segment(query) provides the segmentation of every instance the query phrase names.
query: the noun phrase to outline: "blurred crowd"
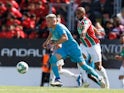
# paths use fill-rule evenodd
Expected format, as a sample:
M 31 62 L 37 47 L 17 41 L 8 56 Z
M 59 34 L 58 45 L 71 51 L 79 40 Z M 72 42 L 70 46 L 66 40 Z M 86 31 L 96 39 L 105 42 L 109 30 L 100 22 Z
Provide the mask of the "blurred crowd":
M 74 11 L 78 6 L 82 6 L 86 9 L 87 15 L 91 20 L 93 24 L 100 32 L 99 36 L 97 37 L 101 39 L 108 38 L 112 40 L 112 39 L 116 39 L 120 37 L 120 35 L 124 33 L 124 8 L 121 9 L 120 13 L 116 14 L 113 13 L 114 4 L 114 0 L 0 0 L 0 38 L 26 38 L 30 39 L 41 38 L 45 38 L 47 37 L 49 33 L 47 28 L 45 20 L 45 16 L 50 13 L 49 12 L 51 9 L 52 13 L 54 13 L 58 15 L 58 18 L 59 16 L 61 20 L 60 21 L 64 24 L 66 24 L 67 18 L 67 16 L 66 18 L 68 10 L 67 7 L 58 5 L 59 6 L 55 6 L 49 7 L 50 2 L 51 3 L 55 3 L 57 4 L 61 3 L 68 4 L 72 3 L 71 1 L 75 2 L 73 4 Z M 124 0 L 122 0 L 122 8 L 124 5 Z M 75 26 L 75 30 L 76 32 L 76 28 Z

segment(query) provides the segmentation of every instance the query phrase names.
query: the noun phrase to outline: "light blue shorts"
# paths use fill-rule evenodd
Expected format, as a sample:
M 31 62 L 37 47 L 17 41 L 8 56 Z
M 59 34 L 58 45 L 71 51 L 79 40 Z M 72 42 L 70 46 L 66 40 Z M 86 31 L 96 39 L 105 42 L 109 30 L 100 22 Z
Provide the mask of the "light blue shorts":
M 75 44 L 76 45 L 67 46 L 69 47 L 64 47 L 60 48 L 55 51 L 55 54 L 60 54 L 62 57 L 64 59 L 68 57 L 70 58 L 72 62 L 77 62 L 75 63 L 80 62 L 85 62 L 85 61 L 82 55 L 81 50 L 79 46 Z

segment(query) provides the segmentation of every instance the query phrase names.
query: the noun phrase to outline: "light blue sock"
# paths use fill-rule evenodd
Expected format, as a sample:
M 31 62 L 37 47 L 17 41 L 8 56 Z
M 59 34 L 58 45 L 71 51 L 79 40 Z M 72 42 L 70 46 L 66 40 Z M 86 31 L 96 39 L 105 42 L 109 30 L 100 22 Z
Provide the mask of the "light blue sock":
M 56 62 L 57 64 L 57 60 L 56 56 L 52 55 L 49 61 L 50 61 L 51 67 L 54 74 L 56 78 L 56 79 L 60 79 L 60 74 L 59 76 L 58 68 Z
M 86 72 L 94 76 L 99 79 L 100 77 L 95 70 L 86 64 L 85 64 L 81 66 L 85 71 L 88 71 Z

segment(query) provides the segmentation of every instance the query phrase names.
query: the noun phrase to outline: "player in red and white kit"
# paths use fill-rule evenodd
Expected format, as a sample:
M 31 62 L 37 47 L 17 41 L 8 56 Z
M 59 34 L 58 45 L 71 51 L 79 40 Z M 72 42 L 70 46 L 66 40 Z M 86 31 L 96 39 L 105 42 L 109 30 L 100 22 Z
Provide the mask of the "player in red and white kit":
M 77 29 L 80 36 L 80 39 L 83 45 L 84 45 L 87 52 L 91 57 L 92 62 L 95 62 L 96 69 L 100 72 L 104 79 L 106 84 L 106 88 L 109 88 L 109 82 L 108 77 L 106 71 L 102 65 L 102 61 L 101 50 L 100 43 L 99 39 L 95 36 L 95 33 L 94 26 L 93 26 L 91 21 L 86 17 L 86 13 L 84 8 L 82 7 L 78 7 L 76 11 L 76 15 L 79 21 L 78 22 Z
M 122 44 L 121 48 L 122 46 L 122 50 L 120 54 L 115 56 L 116 59 L 122 61 L 122 65 L 120 67 L 120 71 L 119 80 L 121 81 L 122 87 L 123 89 L 124 87 L 124 34 L 122 34 L 120 38 L 120 43 Z

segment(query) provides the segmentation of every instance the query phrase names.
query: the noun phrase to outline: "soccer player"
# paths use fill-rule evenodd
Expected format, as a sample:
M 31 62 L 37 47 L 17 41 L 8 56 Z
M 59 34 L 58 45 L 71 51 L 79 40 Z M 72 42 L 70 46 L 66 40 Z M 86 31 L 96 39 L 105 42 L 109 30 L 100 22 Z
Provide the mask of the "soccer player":
M 100 85 L 101 84 L 104 88 L 105 86 L 103 79 L 98 75 L 96 71 L 86 64 L 84 59 L 81 53 L 80 47 L 79 46 L 77 42 L 75 41 L 70 32 L 63 24 L 59 23 L 57 23 L 56 15 L 54 14 L 48 14 L 46 17 L 46 22 L 50 32 L 49 31 L 49 35 L 47 39 L 43 44 L 44 49 L 45 48 L 50 44 L 48 43 L 52 40 L 50 39 L 57 41 L 53 43 L 52 44 L 52 45 L 55 49 L 55 51 L 53 55 L 51 56 L 49 61 L 51 65 L 52 70 L 55 76 L 55 81 L 52 83 L 50 84 L 53 86 L 62 86 L 62 81 L 61 83 L 59 72 L 58 73 L 57 61 L 61 59 L 65 59 L 66 57 L 70 57 L 70 59 L 74 62 L 78 63 L 81 67 L 81 68 L 85 70 L 90 74 L 91 74 L 96 77 L 99 81 Z M 62 46 L 60 49 L 59 44 L 62 44 Z
M 77 75 L 66 69 L 63 69 L 64 61 L 62 58 L 61 60 L 57 61 L 57 65 L 58 67 L 59 73 L 65 75 L 66 76 L 70 76 L 76 79 L 78 86 L 81 86 L 82 84 L 81 77 L 80 73 L 79 75 Z M 62 23 L 62 20 L 61 15 L 57 15 L 56 18 L 58 23 Z M 51 76 L 52 76 L 52 81 L 53 83 L 55 79 L 55 75 L 54 77 L 53 72 Z M 54 52 L 52 47 L 51 45 L 50 51 L 51 50 L 53 54 Z M 52 41 L 51 42 L 51 43 L 55 41 L 54 40 Z M 61 46 L 61 45 L 60 44 L 60 46 Z
M 86 17 L 86 13 L 84 8 L 82 7 L 78 7 L 76 11 L 76 16 L 79 21 L 78 22 L 77 29 L 80 36 L 80 39 L 83 44 L 84 45 L 85 45 L 87 53 L 90 54 L 92 61 L 95 62 L 96 69 L 100 72 L 104 79 L 106 83 L 106 88 L 109 88 L 109 82 L 108 77 L 106 71 L 102 65 L 101 51 L 100 42 L 96 36 L 95 35 L 94 27 L 92 25 L 91 21 Z
M 83 87 L 89 87 L 90 83 L 89 85 L 88 78 L 95 82 L 97 84 L 101 87 L 101 86 L 96 78 L 82 69 L 81 69 L 79 65 L 78 64 L 78 68 L 82 77 L 83 83 Z M 86 48 L 81 42 L 80 46 L 84 59 L 85 57 L 85 63 L 86 61 L 87 65 L 91 66 L 93 69 L 97 69 L 95 68 L 95 64 L 96 63 L 92 62 L 91 57 L 87 52 L 85 48 Z
M 122 36 L 121 34 L 120 42 L 122 45 L 122 50 L 120 54 L 121 55 L 117 55 L 114 57 L 118 60 L 122 60 L 122 64 L 120 68 L 120 71 L 119 80 L 121 80 L 122 84 L 122 88 L 124 88 L 124 45 L 123 47 L 124 41 L 124 33 Z

